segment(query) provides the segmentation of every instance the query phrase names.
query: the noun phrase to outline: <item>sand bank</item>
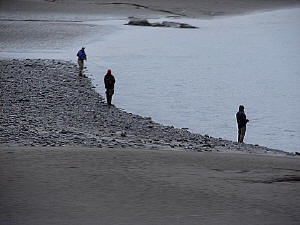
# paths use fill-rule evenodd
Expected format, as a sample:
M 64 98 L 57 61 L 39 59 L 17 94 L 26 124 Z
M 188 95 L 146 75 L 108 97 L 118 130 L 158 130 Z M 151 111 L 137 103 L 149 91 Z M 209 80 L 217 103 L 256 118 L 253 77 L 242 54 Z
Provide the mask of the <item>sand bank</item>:
M 202 153 L 194 152 L 164 151 L 121 149 L 61 148 L 43 148 L 37 147 L 23 148 L 5 147 L 0 150 L 0 224 L 38 224 L 74 224 L 137 225 L 164 224 L 169 225 L 184 224 L 189 225 L 210 224 L 247 225 L 260 224 L 265 225 L 300 224 L 299 216 L 300 198 L 298 193 L 300 176 L 299 172 L 300 160 L 295 158 L 262 156 L 243 154 Z
M 11 18 L 19 18 L 23 15 L 28 19 L 48 19 L 53 20 L 74 19 L 81 20 L 101 18 L 114 17 L 122 18 L 130 16 L 142 17 L 173 16 L 181 16 L 198 18 L 199 17 L 207 17 L 225 15 L 230 15 L 246 13 L 261 10 L 269 10 L 287 7 L 292 7 L 300 4 L 300 0 L 268 0 L 264 1 L 258 0 L 226 0 L 220 1 L 200 0 L 202 1 L 192 0 L 179 1 L 177 0 L 167 0 L 163 1 L 157 0 L 130 0 L 126 1 L 92 0 L 81 1 L 77 0 L 51 0 L 47 1 L 39 0 L 32 1 L 32 0 L 14 0 L 10 1 L 1 1 L 0 4 L 1 19 L 8 16 Z
M 270 0 L 266 1 L 254 0 L 228 0 L 217 2 L 206 0 L 200 1 L 190 0 L 184 1 L 170 0 L 166 1 L 154 0 L 149 1 L 141 0 L 137 1 L 131 0 L 124 2 L 120 1 L 92 0 L 83 1 L 75 0 L 43 1 L 45 0 L 13 0 L 11 1 L 0 1 L 0 36 L 2 59 L 7 54 L 11 58 L 12 53 L 24 54 L 24 58 L 26 58 L 26 52 L 36 52 L 39 56 L 53 52 L 53 56 L 67 50 L 68 54 L 72 48 L 76 49 L 80 46 L 90 42 L 89 36 L 99 39 L 102 36 L 112 31 L 110 26 L 101 26 L 97 25 L 85 24 L 86 21 L 120 19 L 125 20 L 129 17 L 147 18 L 176 17 L 207 18 L 214 18 L 214 17 L 247 13 L 259 10 L 269 10 L 287 7 L 300 6 L 300 0 Z

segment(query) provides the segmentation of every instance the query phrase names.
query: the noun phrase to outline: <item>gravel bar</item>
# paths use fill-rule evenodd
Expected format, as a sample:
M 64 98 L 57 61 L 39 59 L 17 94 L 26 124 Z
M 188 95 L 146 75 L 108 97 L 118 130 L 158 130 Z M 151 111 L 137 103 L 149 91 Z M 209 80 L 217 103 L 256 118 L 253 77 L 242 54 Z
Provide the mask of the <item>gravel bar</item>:
M 108 108 L 103 97 L 95 91 L 89 78 L 79 77 L 77 66 L 73 63 L 67 61 L 32 59 L 24 60 L 0 60 L 0 146 L 78 146 L 96 148 L 108 147 L 115 148 L 156 149 L 163 150 L 167 149 L 197 151 L 257 153 L 255 154 L 276 154 L 283 155 L 290 154 L 283 151 L 266 148 L 257 145 L 243 144 L 212 137 L 206 135 L 194 134 L 185 129 L 179 129 L 172 126 L 165 126 L 155 122 L 149 117 L 144 117 L 127 112 L 114 106 Z

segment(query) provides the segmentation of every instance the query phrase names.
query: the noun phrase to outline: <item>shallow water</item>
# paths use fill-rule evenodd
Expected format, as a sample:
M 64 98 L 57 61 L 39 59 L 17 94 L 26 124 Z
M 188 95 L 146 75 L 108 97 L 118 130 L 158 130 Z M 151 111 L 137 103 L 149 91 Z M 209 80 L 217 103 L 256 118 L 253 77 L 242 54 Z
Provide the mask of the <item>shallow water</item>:
M 102 79 L 107 68 L 111 68 L 117 80 L 116 87 L 116 93 L 113 100 L 116 105 L 129 111 L 146 116 L 150 116 L 157 122 L 178 127 L 188 127 L 190 131 L 231 140 L 236 140 L 236 125 L 235 114 L 240 104 L 245 105 L 245 111 L 250 121 L 247 128 L 245 142 L 291 151 L 299 151 L 300 137 L 300 107 L 299 103 L 300 93 L 299 89 L 300 79 L 300 9 L 284 10 L 210 20 L 196 20 L 186 19 L 178 21 L 198 26 L 197 30 L 189 29 L 161 28 L 122 26 L 123 22 L 117 21 L 111 22 L 119 31 L 101 38 L 87 46 L 88 56 L 94 60 L 87 64 L 100 93 L 104 92 Z

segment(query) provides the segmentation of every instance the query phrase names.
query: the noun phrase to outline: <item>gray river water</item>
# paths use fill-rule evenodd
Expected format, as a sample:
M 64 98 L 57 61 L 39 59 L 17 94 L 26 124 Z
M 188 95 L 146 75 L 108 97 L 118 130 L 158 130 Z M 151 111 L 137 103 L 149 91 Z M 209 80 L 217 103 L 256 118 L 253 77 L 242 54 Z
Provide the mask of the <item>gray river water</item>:
M 39 29 L 45 29 L 44 39 L 34 36 L 36 40 L 22 42 L 22 24 L 13 29 L 9 24 L 4 28 L 11 32 L 16 32 L 18 41 L 11 37 L 1 44 L 2 57 L 21 58 L 52 58 L 76 61 L 76 51 L 85 44 L 88 57 L 86 66 L 97 90 L 104 96 L 103 77 L 107 69 L 111 69 L 117 80 L 113 104 L 127 111 L 150 117 L 157 122 L 181 128 L 187 128 L 193 132 L 236 141 L 237 131 L 235 115 L 240 104 L 244 105 L 249 122 L 246 135 L 245 142 L 293 152 L 300 150 L 300 89 L 300 8 L 282 10 L 208 20 L 198 19 L 177 19 L 178 22 L 185 22 L 200 28 L 198 29 L 185 29 L 124 26 L 125 20 L 114 20 L 88 21 L 89 26 L 99 25 L 105 29 L 98 34 L 95 30 L 92 39 L 88 39 L 83 36 L 76 41 L 65 38 L 66 29 L 75 35 L 84 27 L 74 24 L 49 23 L 36 26 L 38 22 L 29 26 L 33 34 Z M 55 39 L 48 39 L 47 35 L 54 35 Z M 169 21 L 177 20 L 166 18 Z
M 120 22 L 112 22 L 119 30 L 87 46 L 87 50 L 94 60 L 89 65 L 89 70 L 94 76 L 94 80 L 98 87 L 98 91 L 104 94 L 103 83 L 103 75 L 109 67 L 117 79 L 114 101 L 116 105 L 129 111 L 146 116 L 151 116 L 154 120 L 164 124 L 188 128 L 190 131 L 231 140 L 236 140 L 237 129 L 235 115 L 240 104 L 245 105 L 245 111 L 250 121 L 248 125 L 245 142 L 291 151 L 299 151 L 300 137 L 300 107 L 299 103 L 300 93 L 299 89 L 300 81 L 300 9 L 290 9 L 271 12 L 264 12 L 255 14 L 225 18 L 214 20 L 179 20 L 198 26 L 196 30 L 188 29 L 137 27 L 124 26 Z

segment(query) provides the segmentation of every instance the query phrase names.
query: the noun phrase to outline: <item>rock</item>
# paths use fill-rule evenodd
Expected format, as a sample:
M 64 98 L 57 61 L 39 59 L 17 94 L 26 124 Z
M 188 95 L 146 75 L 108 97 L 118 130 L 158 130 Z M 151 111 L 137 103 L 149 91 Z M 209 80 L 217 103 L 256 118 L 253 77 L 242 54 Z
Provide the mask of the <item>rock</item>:
M 183 23 L 173 22 L 163 21 L 162 24 L 162 26 L 166 27 L 181 28 L 193 28 L 191 29 L 197 28 L 197 27 L 189 25 L 190 24 Z
M 22 98 L 17 101 L 21 102 L 27 102 L 31 101 L 27 98 Z
M 136 19 L 132 20 L 131 20 L 126 24 L 124 25 L 128 25 L 143 26 L 151 26 L 151 23 L 149 22 L 145 19 L 140 20 Z
M 180 28 L 185 28 L 194 29 L 198 28 L 198 27 L 190 25 L 185 23 L 181 23 L 180 26 Z
M 63 129 L 59 132 L 62 134 L 72 134 L 74 132 L 66 130 Z
M 185 23 L 174 22 L 164 21 L 160 23 L 159 22 L 151 23 L 148 20 L 144 19 L 131 19 L 126 25 L 143 26 L 161 27 L 165 27 L 180 28 L 185 28 L 192 29 L 199 28 Z

